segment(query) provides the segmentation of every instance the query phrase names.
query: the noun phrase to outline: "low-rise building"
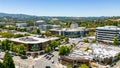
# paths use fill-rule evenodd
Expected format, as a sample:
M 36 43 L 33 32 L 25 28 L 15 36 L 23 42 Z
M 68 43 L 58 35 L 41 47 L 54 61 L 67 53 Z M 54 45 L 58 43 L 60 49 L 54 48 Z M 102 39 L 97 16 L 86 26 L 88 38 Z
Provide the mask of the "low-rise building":
M 36 36 L 30 36 L 17 38 L 10 38 L 9 41 L 14 42 L 16 44 L 24 44 L 26 50 L 26 54 L 31 53 L 39 53 L 40 51 L 45 49 L 46 45 L 48 45 L 51 40 L 56 40 L 59 38 L 55 37 L 51 37 L 47 38 L 49 37 L 45 38 L 42 38 L 38 35 L 34 35 Z
M 71 28 L 67 28 L 55 29 L 50 29 L 50 30 L 52 34 L 56 34 L 70 38 L 77 38 L 84 37 L 88 31 L 86 27 L 78 27 L 78 24 L 76 23 L 72 23 L 70 27 Z
M 85 28 L 87 27 L 80 27 L 76 28 L 68 28 L 56 29 L 52 29 L 50 30 L 52 34 L 56 34 L 67 37 L 72 38 L 77 38 L 84 37 L 85 36 L 87 31 L 89 31 Z
M 51 29 L 58 29 L 62 27 L 59 25 L 53 25 L 47 24 L 45 25 L 39 25 L 40 30 L 44 30 L 43 31 Z
M 27 27 L 27 23 L 16 23 L 16 27 Z
M 64 64 L 68 64 L 73 65 L 76 60 L 76 64 L 79 64 L 77 65 L 82 64 L 84 64 L 82 63 L 89 65 L 90 65 L 90 62 L 98 62 L 96 63 L 104 65 L 108 65 L 112 62 L 116 62 L 117 59 L 118 61 L 118 56 L 120 52 L 120 48 L 112 46 L 104 46 L 100 44 L 90 44 L 88 48 L 90 49 L 83 51 L 79 49 L 72 50 L 68 55 L 62 56 L 61 57 L 61 62 Z

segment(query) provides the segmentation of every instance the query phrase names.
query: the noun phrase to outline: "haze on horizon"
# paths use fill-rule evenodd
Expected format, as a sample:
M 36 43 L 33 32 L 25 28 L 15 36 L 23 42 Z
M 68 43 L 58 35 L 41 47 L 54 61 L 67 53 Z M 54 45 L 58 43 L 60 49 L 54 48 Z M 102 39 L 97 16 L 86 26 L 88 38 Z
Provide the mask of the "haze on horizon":
M 94 16 L 120 16 L 120 0 L 0 0 L 0 12 L 4 13 L 21 14 L 26 14 L 40 16 L 75 16 L 79 17 Z

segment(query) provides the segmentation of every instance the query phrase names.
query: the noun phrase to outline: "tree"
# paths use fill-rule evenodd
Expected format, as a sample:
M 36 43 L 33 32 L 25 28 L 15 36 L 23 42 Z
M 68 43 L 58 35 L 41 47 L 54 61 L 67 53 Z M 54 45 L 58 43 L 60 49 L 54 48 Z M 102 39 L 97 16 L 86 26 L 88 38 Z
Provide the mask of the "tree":
M 56 41 L 56 45 L 58 46 L 61 45 L 60 40 Z
M 31 34 L 36 34 L 38 33 L 34 30 L 30 31 Z
M 13 50 L 14 52 L 18 52 L 17 46 L 13 46 Z
M 10 45 L 10 50 L 13 51 L 14 46 L 13 42 L 8 44 Z
M 3 63 L 0 62 L 0 68 L 5 68 L 3 64 Z
M 85 37 L 84 42 L 88 43 L 89 42 L 87 37 L 86 39 Z
M 25 35 L 21 34 L 14 34 L 14 38 L 23 37 Z
M 36 32 L 38 33 L 36 34 L 40 34 L 40 29 L 38 28 Z
M 70 53 L 70 47 L 66 46 L 61 46 L 59 49 L 59 55 L 68 55 L 66 54 Z
M 15 68 L 15 65 L 13 60 L 8 51 L 7 51 L 4 57 L 3 64 L 5 67 L 6 68 Z
M 68 44 L 69 38 L 65 38 L 65 40 L 64 38 L 65 42 L 67 42 Z
M 71 66 L 69 65 L 67 65 L 67 68 L 71 68 Z
M 51 48 L 54 49 L 57 47 L 59 47 L 57 46 L 61 44 L 60 41 L 52 40 L 50 43 Z
M 45 33 L 46 36 L 51 36 L 52 35 L 50 31 L 48 30 L 46 30 Z
M 5 50 L 10 50 L 9 40 L 6 40 L 2 41 L 2 48 Z
M 25 54 L 25 49 L 23 44 L 19 44 L 21 45 L 18 45 L 17 50 L 18 50 L 18 54 L 21 55 Z
M 83 65 L 79 66 L 79 68 L 90 68 L 85 64 L 81 64 Z
M 118 45 L 118 37 L 115 36 L 113 40 L 113 45 Z
M 47 53 L 49 53 L 51 50 L 50 46 L 46 46 L 45 51 Z
M 94 39 L 93 38 L 92 43 L 96 43 L 96 39 Z

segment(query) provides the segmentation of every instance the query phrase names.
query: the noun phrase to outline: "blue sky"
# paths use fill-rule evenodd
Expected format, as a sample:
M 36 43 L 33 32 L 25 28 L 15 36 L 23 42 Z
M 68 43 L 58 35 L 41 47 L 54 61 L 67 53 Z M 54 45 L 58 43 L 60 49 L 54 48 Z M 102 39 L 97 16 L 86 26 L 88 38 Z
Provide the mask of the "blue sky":
M 21 14 L 19 13 L 24 14 L 34 15 L 41 16 L 81 16 L 79 17 L 88 16 L 120 16 L 120 0 L 0 0 L 0 12 L 8 13 Z

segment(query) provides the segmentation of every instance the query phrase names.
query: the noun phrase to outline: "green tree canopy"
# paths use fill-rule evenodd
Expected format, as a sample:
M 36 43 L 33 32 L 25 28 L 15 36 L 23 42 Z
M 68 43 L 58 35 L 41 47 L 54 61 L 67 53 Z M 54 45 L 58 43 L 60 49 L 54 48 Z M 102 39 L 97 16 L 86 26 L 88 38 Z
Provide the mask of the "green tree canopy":
M 50 43 L 51 48 L 54 49 L 57 47 L 59 47 L 57 46 L 61 44 L 59 40 L 58 41 L 54 40 L 53 39 Z
M 85 64 L 81 64 L 83 65 L 79 66 L 79 68 L 90 68 Z
M 36 34 L 40 34 L 40 29 L 38 28 L 36 32 L 38 33 Z
M 69 38 L 66 38 L 64 39 L 66 43 L 67 42 L 69 41 Z
M 18 45 L 17 50 L 18 48 L 18 54 L 23 55 L 21 54 L 25 54 L 25 49 L 23 44 L 19 44 L 21 45 Z
M 8 52 L 7 51 L 4 57 L 3 64 L 5 67 L 6 68 L 15 68 L 15 66 L 14 62 L 12 58 Z
M 92 43 L 96 43 L 96 39 L 94 39 L 93 38 Z
M 2 49 L 6 50 L 10 50 L 9 40 L 6 40 L 2 41 Z
M 0 62 L 0 68 L 5 68 L 3 64 L 3 63 Z
M 50 46 L 46 46 L 45 51 L 47 53 L 49 53 L 51 50 Z
M 89 42 L 87 37 L 86 39 L 85 37 L 84 42 L 88 43 Z
M 51 36 L 52 35 L 50 31 L 48 30 L 46 30 L 45 33 L 46 36 Z
M 59 55 L 68 55 L 66 54 L 70 53 L 70 47 L 66 46 L 61 46 L 59 49 Z
M 118 45 L 118 38 L 119 37 L 115 36 L 113 41 L 113 45 Z
M 14 45 L 14 43 L 12 41 L 10 44 L 9 42 L 10 48 L 10 50 L 13 51 Z

